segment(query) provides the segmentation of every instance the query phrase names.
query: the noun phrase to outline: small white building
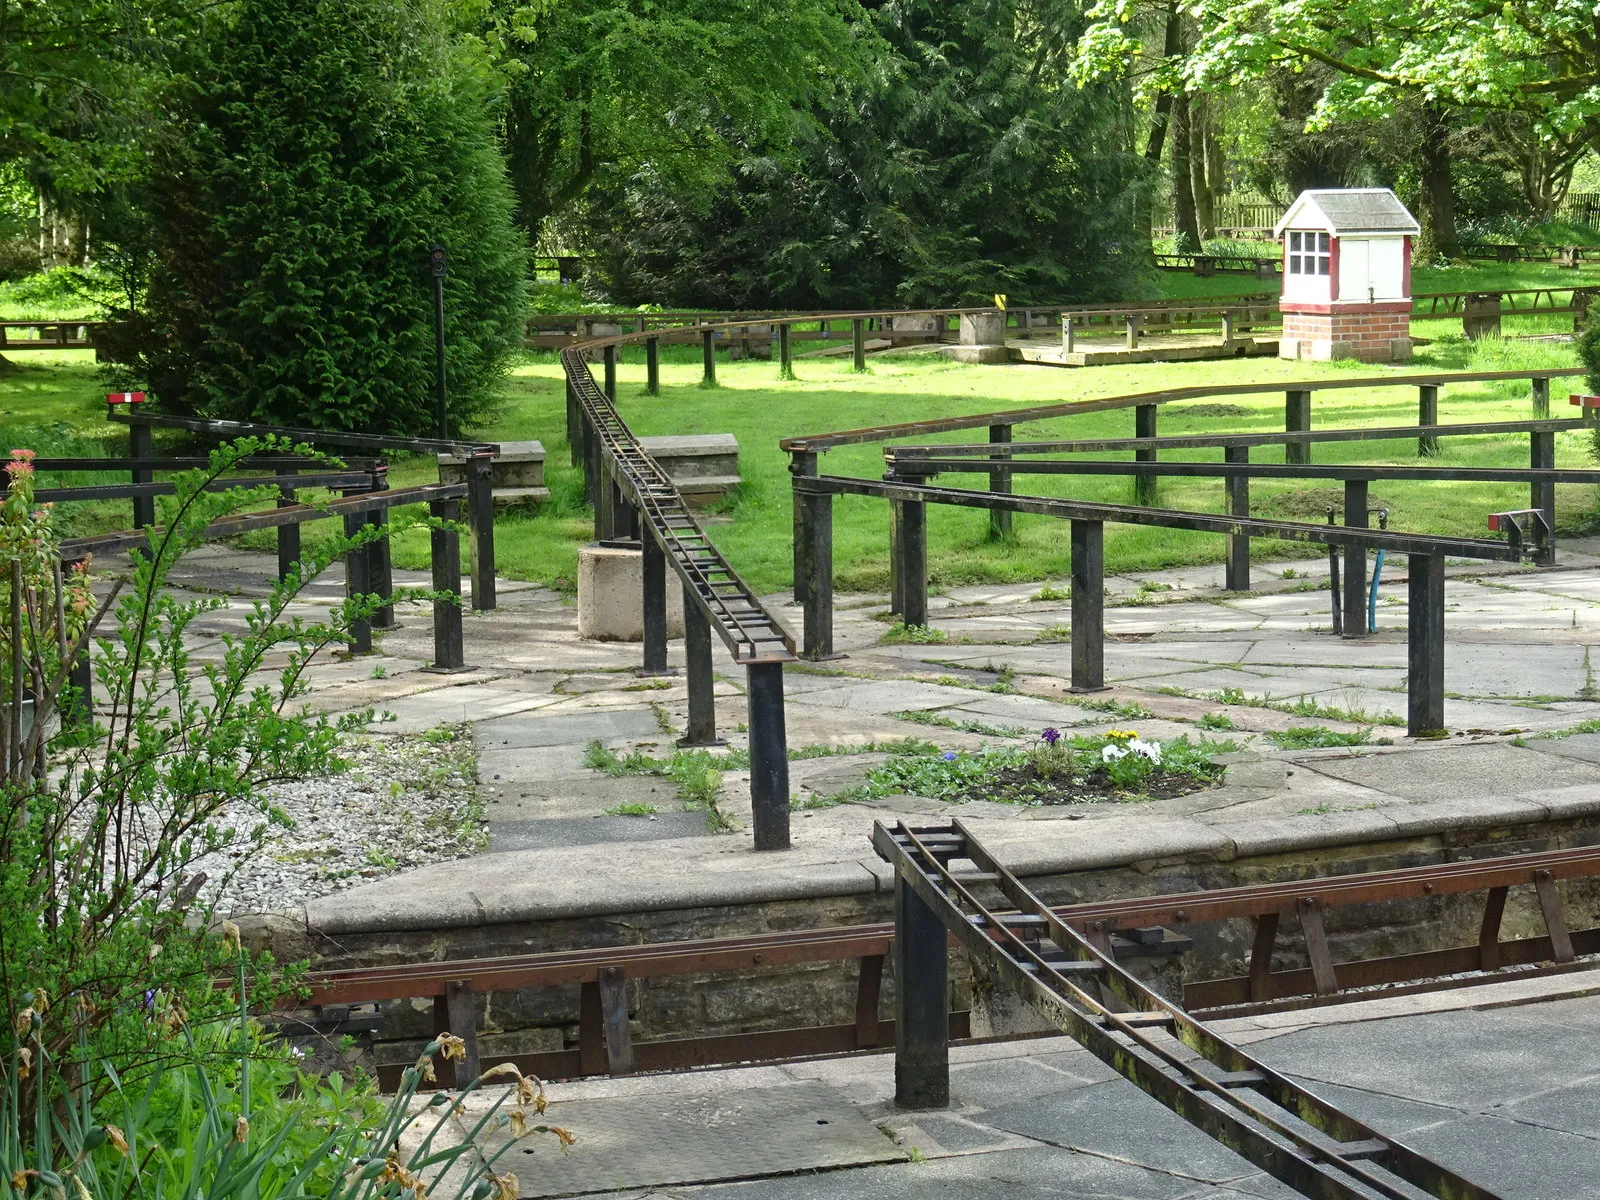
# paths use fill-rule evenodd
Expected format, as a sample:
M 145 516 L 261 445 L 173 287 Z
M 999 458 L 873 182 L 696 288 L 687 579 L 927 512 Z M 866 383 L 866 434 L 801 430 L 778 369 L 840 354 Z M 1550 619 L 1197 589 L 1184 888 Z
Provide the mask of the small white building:
M 1296 199 L 1274 230 L 1284 242 L 1281 309 L 1284 319 L 1279 357 L 1324 360 L 1351 357 L 1369 361 L 1404 361 L 1411 356 L 1409 321 L 1412 307 L 1410 282 L 1412 238 L 1421 231 L 1416 220 L 1389 188 L 1307 190 Z

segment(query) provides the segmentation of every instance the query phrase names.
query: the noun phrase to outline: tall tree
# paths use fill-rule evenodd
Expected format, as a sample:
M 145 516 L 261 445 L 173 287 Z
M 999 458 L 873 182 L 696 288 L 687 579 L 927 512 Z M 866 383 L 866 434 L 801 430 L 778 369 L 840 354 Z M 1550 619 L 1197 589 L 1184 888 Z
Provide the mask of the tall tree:
M 494 384 L 520 339 L 527 258 L 510 220 L 512 198 L 494 137 L 495 85 L 479 50 L 458 44 L 444 31 L 430 0 L 241 0 L 213 15 L 188 81 L 171 96 L 148 190 L 155 262 L 144 312 L 129 319 L 138 364 L 161 404 L 218 416 L 329 428 L 425 435 L 436 430 L 433 399 L 434 341 L 427 253 L 435 241 L 449 250 L 447 346 L 453 427 L 468 426 L 491 406 Z

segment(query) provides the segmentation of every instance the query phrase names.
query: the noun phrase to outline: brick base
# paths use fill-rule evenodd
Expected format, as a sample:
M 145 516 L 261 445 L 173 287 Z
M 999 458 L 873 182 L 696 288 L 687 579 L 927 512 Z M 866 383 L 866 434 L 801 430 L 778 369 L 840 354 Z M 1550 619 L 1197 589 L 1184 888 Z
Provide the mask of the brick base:
M 1412 347 L 1409 331 L 1410 311 L 1365 311 L 1361 309 L 1343 309 L 1328 313 L 1283 312 L 1283 331 L 1279 344 L 1279 357 L 1293 359 L 1329 360 L 1347 358 L 1376 362 L 1398 362 L 1410 359 Z

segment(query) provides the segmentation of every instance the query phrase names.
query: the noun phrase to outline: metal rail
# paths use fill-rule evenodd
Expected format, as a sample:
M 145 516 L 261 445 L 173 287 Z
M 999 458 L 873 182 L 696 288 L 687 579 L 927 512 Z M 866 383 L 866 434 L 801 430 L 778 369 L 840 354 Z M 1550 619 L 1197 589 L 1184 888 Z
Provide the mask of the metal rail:
M 1193 1125 L 1303 1195 L 1329 1200 L 1409 1199 L 1412 1187 L 1441 1200 L 1499 1200 L 1495 1194 L 1357 1119 L 1262 1062 L 1121 970 L 1111 956 L 1069 926 L 984 849 L 961 823 L 914 828 L 902 822 L 892 829 L 878 822 L 873 832 L 874 849 L 895 868 L 897 883 L 896 963 L 924 969 L 898 975 L 896 1097 L 906 1107 L 942 1107 L 948 1103 L 946 935 L 950 935 L 1037 1011 L 1119 1073 Z M 1000 900 L 979 900 L 979 890 Z

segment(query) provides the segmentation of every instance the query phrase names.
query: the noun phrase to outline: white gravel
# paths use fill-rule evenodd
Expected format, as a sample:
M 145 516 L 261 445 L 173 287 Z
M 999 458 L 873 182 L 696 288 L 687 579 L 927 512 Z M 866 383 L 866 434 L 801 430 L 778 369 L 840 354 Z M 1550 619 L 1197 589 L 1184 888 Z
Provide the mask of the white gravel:
M 286 911 L 311 900 L 416 866 L 478 852 L 487 842 L 476 778 L 476 753 L 466 727 L 442 727 L 425 734 L 365 734 L 351 737 L 341 751 L 351 767 L 339 775 L 276 785 L 266 797 L 291 820 L 288 827 L 271 825 L 260 848 L 219 851 L 197 859 L 192 868 L 208 876 L 200 895 L 216 902 L 219 915 Z M 221 815 L 213 824 L 233 829 L 240 839 L 267 822 L 257 810 L 238 807 Z

